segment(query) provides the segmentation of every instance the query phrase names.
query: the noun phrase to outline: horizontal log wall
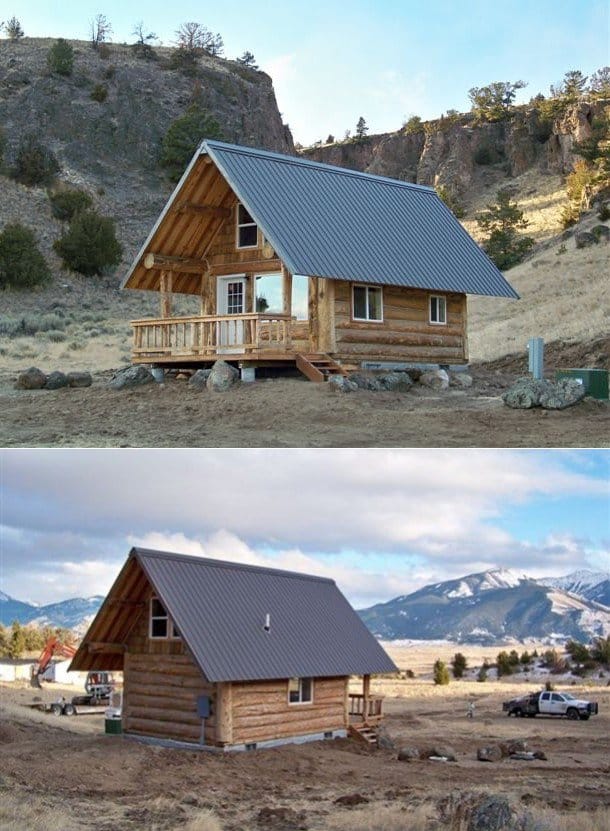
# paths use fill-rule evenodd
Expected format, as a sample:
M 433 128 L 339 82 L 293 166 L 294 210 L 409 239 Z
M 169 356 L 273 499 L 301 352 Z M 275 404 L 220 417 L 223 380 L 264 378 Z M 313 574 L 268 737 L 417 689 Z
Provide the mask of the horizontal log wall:
M 254 273 L 281 270 L 281 264 L 277 257 L 270 258 L 264 258 L 262 253 L 263 239 L 262 231 L 258 230 L 258 243 L 257 247 L 238 249 L 237 245 L 236 202 L 231 211 L 231 216 L 224 220 L 207 253 L 206 257 L 215 275 L 237 272 L 236 264 L 247 264 L 244 270 L 250 273 Z
M 232 683 L 232 742 L 236 744 L 270 740 L 347 728 L 347 716 L 345 704 L 345 692 L 347 685 L 347 677 L 314 679 L 312 704 L 288 704 L 288 679 L 260 682 Z
M 466 337 L 466 296 L 459 294 L 445 294 L 447 301 L 447 325 L 430 325 L 429 320 L 429 297 L 431 293 L 443 296 L 443 292 L 430 292 L 392 286 L 383 286 L 383 323 L 356 321 L 352 320 L 352 289 L 350 283 L 337 281 L 335 289 L 334 322 L 336 337 L 335 357 L 347 361 L 401 361 L 428 363 L 462 363 L 467 360 Z

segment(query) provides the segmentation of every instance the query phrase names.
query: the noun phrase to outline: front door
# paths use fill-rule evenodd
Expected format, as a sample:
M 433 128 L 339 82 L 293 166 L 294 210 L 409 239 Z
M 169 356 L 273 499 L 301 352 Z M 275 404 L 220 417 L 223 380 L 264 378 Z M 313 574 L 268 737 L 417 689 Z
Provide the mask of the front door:
M 240 315 L 245 314 L 246 286 L 246 278 L 242 275 L 233 275 L 218 278 L 217 295 L 217 314 L 225 316 Z M 226 320 L 218 322 L 217 340 L 218 352 L 223 354 L 243 352 L 244 332 L 244 321 L 240 319 Z

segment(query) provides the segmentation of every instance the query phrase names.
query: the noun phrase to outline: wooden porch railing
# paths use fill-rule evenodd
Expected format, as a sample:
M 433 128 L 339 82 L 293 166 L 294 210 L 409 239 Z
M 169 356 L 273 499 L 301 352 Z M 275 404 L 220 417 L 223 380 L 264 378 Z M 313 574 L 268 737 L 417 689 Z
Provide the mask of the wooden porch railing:
M 353 719 L 360 719 L 364 722 L 370 724 L 378 722 L 383 718 L 382 707 L 383 696 L 375 695 L 370 695 L 367 700 L 363 694 L 357 694 L 349 693 L 349 716 Z
M 245 314 L 133 320 L 131 324 L 133 328 L 133 353 L 135 357 L 153 355 L 161 357 L 190 356 L 212 357 L 218 354 L 243 354 L 269 351 L 288 352 L 291 348 L 290 316 L 281 314 L 249 313 Z

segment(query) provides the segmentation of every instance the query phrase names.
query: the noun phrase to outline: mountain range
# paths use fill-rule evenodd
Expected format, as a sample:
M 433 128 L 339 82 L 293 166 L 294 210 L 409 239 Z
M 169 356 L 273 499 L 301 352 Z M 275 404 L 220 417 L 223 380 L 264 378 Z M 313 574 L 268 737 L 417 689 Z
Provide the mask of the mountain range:
M 409 639 L 418 640 L 447 640 L 456 642 L 490 644 L 505 640 L 548 639 L 560 641 L 570 638 L 588 642 L 593 636 L 610 636 L 610 572 L 577 571 L 563 577 L 536 580 L 511 570 L 495 569 L 452 580 L 428 585 L 417 591 L 359 611 L 361 618 L 376 636 L 385 640 Z
M 570 638 L 588 642 L 593 636 L 610 636 L 610 572 L 576 571 L 562 577 L 535 579 L 508 569 L 493 569 L 461 578 L 428 585 L 414 592 L 359 611 L 361 618 L 375 635 L 384 640 L 447 640 L 456 642 L 490 644 L 506 640 L 547 639 L 561 641 Z M 18 600 L 0 592 L 0 624 L 9 625 L 16 619 L 23 624 L 49 625 L 70 628 L 82 634 L 102 604 L 103 596 L 76 598 L 40 606 Z

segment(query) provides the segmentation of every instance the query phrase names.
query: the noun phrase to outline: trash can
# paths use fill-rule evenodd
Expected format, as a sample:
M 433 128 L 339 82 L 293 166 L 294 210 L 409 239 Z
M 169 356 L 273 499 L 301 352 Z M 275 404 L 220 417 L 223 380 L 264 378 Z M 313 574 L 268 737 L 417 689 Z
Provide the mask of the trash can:
M 118 735 L 122 734 L 122 720 L 119 718 L 105 718 L 105 733 L 107 734 Z
M 575 369 L 557 369 L 555 376 L 557 381 L 563 378 L 570 378 L 578 381 L 584 385 L 586 394 L 599 400 L 608 400 L 609 396 L 609 390 L 608 371 L 604 369 L 589 369 L 585 368 Z

